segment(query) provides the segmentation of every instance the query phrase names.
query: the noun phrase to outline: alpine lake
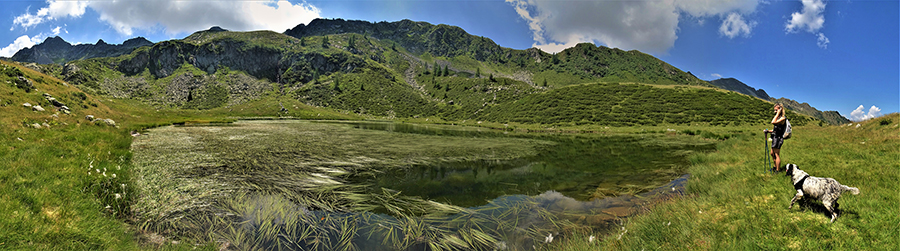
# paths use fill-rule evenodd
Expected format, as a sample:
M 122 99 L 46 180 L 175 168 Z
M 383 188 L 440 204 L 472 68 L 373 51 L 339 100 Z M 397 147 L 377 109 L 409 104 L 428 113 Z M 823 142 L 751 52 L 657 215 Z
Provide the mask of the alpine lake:
M 169 126 L 151 129 L 134 139 L 132 146 L 135 183 L 139 194 L 131 209 L 143 230 L 155 235 L 215 242 L 221 247 L 232 249 L 339 250 L 533 250 L 575 231 L 603 235 L 610 232 L 627 217 L 641 212 L 648 205 L 683 193 L 689 154 L 714 150 L 715 144 L 699 137 L 669 134 L 594 134 L 526 133 L 446 125 L 424 125 L 384 122 L 345 122 L 289 120 L 242 120 L 234 123 Z

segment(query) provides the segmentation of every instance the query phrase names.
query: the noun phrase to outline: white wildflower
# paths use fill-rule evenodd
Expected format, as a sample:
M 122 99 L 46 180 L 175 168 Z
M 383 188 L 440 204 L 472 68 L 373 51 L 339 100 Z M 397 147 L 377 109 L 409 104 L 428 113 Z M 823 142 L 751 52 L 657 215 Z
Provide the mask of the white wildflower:
M 117 199 L 121 199 L 122 197 L 122 195 L 118 193 L 116 193 L 114 195 L 116 200 Z
M 545 236 L 545 243 L 549 243 L 553 241 L 554 238 L 551 232 L 546 238 Z
M 701 214 L 703 213 L 702 210 L 697 211 Z
M 590 235 L 589 238 L 589 242 L 591 243 L 595 240 L 595 236 L 594 235 Z
M 123 182 L 121 185 L 120 183 L 121 188 L 124 190 L 126 186 Z
M 117 170 L 121 170 L 121 166 L 117 165 Z
M 671 225 L 671 222 L 669 222 L 668 221 L 667 226 Z
M 93 165 L 93 160 L 91 160 L 90 164 L 89 162 L 89 167 L 92 168 L 93 168 L 93 167 L 92 163 Z
M 105 205 L 107 206 L 104 208 L 109 209 L 112 207 L 110 205 Z
M 104 172 L 101 174 L 105 177 L 107 177 L 106 173 Z
M 112 176 L 112 178 L 116 178 L 117 175 L 114 173 L 110 176 Z
M 96 172 L 99 173 L 100 173 L 99 169 L 95 169 Z

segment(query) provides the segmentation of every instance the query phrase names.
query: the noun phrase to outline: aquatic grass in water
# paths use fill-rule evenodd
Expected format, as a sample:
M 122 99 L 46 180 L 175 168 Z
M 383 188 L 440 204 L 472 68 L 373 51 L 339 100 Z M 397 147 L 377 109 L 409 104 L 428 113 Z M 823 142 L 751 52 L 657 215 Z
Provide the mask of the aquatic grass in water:
M 608 146 L 594 138 L 538 137 L 507 137 L 500 133 L 458 132 L 447 130 L 439 136 L 425 131 L 418 133 L 399 133 L 396 125 L 390 130 L 361 130 L 358 123 L 318 123 L 302 121 L 241 121 L 229 127 L 165 127 L 152 130 L 133 143 L 136 182 L 141 195 L 133 207 L 145 230 L 166 235 L 211 242 L 226 240 L 221 244 L 244 249 L 314 249 L 319 250 L 396 249 L 529 249 L 542 244 L 547 237 L 577 229 L 573 222 L 590 226 L 605 226 L 619 218 L 628 216 L 639 199 L 579 201 L 589 199 L 591 193 L 603 186 L 589 179 L 564 182 L 563 176 L 575 177 L 610 169 L 603 175 L 617 177 L 609 190 L 621 194 L 624 186 L 632 194 L 648 191 L 678 176 L 677 163 L 660 163 L 660 156 L 678 157 L 694 148 L 655 147 L 654 152 L 641 155 L 642 160 L 623 160 L 626 149 Z M 416 194 L 442 185 L 419 187 L 391 187 L 369 182 L 374 179 L 404 177 L 406 172 L 425 177 L 435 173 L 421 167 L 446 167 L 440 177 L 460 183 L 460 187 L 481 185 L 468 205 L 452 199 L 438 199 L 430 194 Z M 520 184 L 506 183 L 528 189 L 523 191 L 487 189 L 483 184 L 498 183 L 498 179 L 518 179 L 526 182 Z M 617 140 L 638 147 L 658 146 L 671 139 L 635 139 L 626 137 Z M 648 186 L 625 180 L 634 177 L 655 177 L 664 181 Z M 482 163 L 483 169 L 466 167 L 467 163 Z M 559 190 L 564 193 L 544 193 L 548 190 Z M 576 170 L 574 174 L 559 170 Z M 597 212 L 604 207 L 610 212 Z

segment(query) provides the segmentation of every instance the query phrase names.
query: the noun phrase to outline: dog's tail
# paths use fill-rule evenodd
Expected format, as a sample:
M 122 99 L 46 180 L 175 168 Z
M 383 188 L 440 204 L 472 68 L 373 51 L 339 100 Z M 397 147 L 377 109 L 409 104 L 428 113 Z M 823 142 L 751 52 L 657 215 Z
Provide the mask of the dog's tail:
M 855 187 L 851 187 L 844 185 L 842 185 L 842 188 L 846 191 L 850 191 L 852 194 L 857 195 L 860 193 L 859 189 Z

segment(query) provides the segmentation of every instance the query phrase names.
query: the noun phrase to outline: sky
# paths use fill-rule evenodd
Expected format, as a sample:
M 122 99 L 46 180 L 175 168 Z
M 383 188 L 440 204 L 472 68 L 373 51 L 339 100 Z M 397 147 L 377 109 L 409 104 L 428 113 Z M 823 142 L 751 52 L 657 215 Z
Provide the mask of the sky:
M 786 1 L 770 0 L 475 0 L 332 0 L 328 1 L 276 0 L 94 0 L 0 0 L 0 41 L 0 56 L 10 56 L 20 49 L 31 47 L 49 37 L 58 36 L 73 44 L 94 43 L 101 39 L 110 44 L 119 44 L 130 38 L 141 36 L 155 42 L 183 38 L 194 32 L 216 26 L 235 31 L 262 30 L 282 31 L 317 18 L 340 18 L 349 20 L 388 21 L 410 20 L 459 26 L 471 34 L 490 38 L 501 46 L 516 49 L 538 48 L 552 54 L 582 42 L 627 50 L 637 50 L 654 56 L 702 79 L 735 78 L 754 88 L 763 89 L 772 97 L 786 97 L 825 111 L 833 110 L 852 120 L 857 121 L 900 111 L 900 0 L 827 1 L 819 0 Z

